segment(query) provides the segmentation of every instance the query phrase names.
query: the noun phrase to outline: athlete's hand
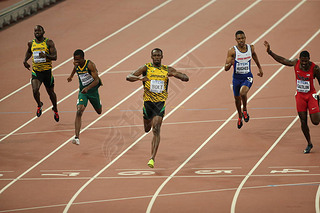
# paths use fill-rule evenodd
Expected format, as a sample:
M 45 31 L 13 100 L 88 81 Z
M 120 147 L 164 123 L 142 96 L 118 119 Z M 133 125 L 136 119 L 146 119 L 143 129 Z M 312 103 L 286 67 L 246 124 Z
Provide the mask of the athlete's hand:
M 39 57 L 44 58 L 46 58 L 46 54 L 45 53 L 41 51 L 39 54 Z
M 271 50 L 270 49 L 270 44 L 266 41 L 264 41 L 264 46 L 266 47 L 266 51 L 269 55 Z
M 86 94 L 88 91 L 88 87 L 86 87 L 82 89 L 81 93 Z
M 28 62 L 24 61 L 23 63 L 25 67 L 29 70 L 30 70 L 30 64 L 29 66 Z
M 69 82 L 73 81 L 72 80 L 72 77 L 68 77 L 67 80 Z
M 259 69 L 259 73 L 256 74 L 260 77 L 263 77 L 263 73 L 262 69 Z

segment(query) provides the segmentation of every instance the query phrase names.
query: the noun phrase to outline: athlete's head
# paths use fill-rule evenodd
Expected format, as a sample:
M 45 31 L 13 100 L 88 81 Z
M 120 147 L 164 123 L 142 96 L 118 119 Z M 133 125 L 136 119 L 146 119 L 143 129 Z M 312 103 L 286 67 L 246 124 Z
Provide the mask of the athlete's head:
M 153 61 L 153 64 L 156 66 L 161 66 L 161 61 L 163 57 L 163 53 L 161 49 L 157 48 L 154 48 L 151 52 L 151 57 Z
M 308 51 L 303 51 L 300 53 L 299 60 L 300 58 L 300 63 L 301 67 L 305 69 L 306 70 L 310 69 L 309 68 L 310 62 L 310 55 Z
M 78 65 L 83 66 L 85 62 L 84 56 L 84 52 L 80 49 L 78 49 L 74 52 L 73 57 L 74 55 L 74 65 L 76 66 L 80 66 Z
M 246 39 L 245 33 L 241 30 L 238 30 L 235 34 L 235 39 L 239 47 L 243 47 L 245 45 Z
M 34 29 L 34 33 L 35 37 L 37 40 L 41 40 L 42 39 L 45 32 L 43 27 L 40 25 L 36 25 Z

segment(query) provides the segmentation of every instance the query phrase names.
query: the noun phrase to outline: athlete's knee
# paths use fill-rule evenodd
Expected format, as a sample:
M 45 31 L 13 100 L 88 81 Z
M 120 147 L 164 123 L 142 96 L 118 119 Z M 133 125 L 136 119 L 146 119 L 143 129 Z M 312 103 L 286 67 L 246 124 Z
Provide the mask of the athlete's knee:
M 80 116 L 80 118 L 83 114 L 85 108 L 79 107 L 77 109 L 76 116 Z
M 160 135 L 160 131 L 161 125 L 155 125 L 152 130 L 154 135 Z
M 99 114 L 99 116 L 102 112 L 102 107 L 98 109 L 96 109 L 97 114 Z

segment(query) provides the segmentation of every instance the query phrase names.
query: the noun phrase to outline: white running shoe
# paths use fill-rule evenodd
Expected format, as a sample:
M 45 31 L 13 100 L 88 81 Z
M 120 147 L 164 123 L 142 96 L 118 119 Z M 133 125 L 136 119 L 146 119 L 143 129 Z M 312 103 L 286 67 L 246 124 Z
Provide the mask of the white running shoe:
M 76 145 L 80 145 L 80 142 L 79 138 L 74 138 L 72 141 L 72 143 Z

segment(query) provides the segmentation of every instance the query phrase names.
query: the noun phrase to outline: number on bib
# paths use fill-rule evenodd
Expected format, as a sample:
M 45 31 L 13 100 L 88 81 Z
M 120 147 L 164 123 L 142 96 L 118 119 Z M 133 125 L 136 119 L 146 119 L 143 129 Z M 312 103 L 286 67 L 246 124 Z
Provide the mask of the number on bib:
M 33 54 L 34 63 L 42 63 L 46 62 L 46 58 L 41 58 L 39 54 L 41 53 L 39 52 L 45 52 L 43 51 L 34 51 Z
M 309 81 L 297 80 L 297 90 L 298 92 L 307 93 L 310 91 L 310 83 Z
M 164 81 L 158 80 L 151 80 L 150 87 L 150 91 L 156 93 L 161 93 L 164 89 Z
M 79 77 L 81 81 L 83 86 L 87 86 L 88 85 L 93 81 L 94 81 L 93 77 L 88 73 L 84 73 L 86 74 L 80 74 Z

